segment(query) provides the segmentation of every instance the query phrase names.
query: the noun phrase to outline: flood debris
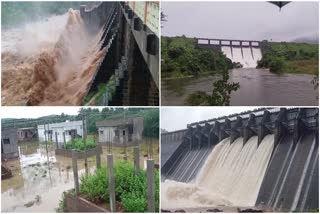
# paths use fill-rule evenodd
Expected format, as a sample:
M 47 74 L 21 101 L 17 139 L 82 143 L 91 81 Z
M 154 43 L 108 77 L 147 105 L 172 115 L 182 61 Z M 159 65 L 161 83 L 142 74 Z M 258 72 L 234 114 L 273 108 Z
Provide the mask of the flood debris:
M 7 179 L 12 177 L 12 173 L 10 169 L 2 164 L 1 169 L 1 179 Z
M 223 212 L 223 210 L 216 208 L 212 209 L 209 209 L 205 211 L 207 212 Z
M 237 208 L 237 211 L 241 213 L 256 213 L 263 212 L 263 211 L 259 209 L 249 208 Z

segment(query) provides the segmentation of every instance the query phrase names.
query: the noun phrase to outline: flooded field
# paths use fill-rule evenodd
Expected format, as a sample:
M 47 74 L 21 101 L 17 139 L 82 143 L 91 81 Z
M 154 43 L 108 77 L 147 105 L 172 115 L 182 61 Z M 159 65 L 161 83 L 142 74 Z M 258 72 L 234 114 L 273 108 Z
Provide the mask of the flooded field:
M 71 158 L 56 156 L 52 145 L 48 145 L 48 154 L 46 151 L 46 146 L 35 142 L 33 143 L 27 143 L 19 146 L 20 158 L 21 159 L 2 162 L 5 166 L 12 170 L 13 177 L 8 179 L 2 180 L 1 185 L 1 201 L 2 205 L 1 210 L 3 212 L 55 212 L 56 207 L 57 209 L 63 192 L 73 188 L 74 184 Z M 142 168 L 144 165 L 144 157 L 147 153 L 148 148 L 145 142 L 140 145 L 140 164 Z M 114 160 L 124 159 L 124 149 L 119 147 L 113 147 Z M 154 140 L 153 149 L 153 156 L 155 160 L 155 163 L 159 163 L 159 151 L 158 142 Z M 88 160 L 89 172 L 93 172 L 96 167 L 95 157 L 90 157 Z M 85 174 L 84 165 L 84 160 L 78 160 L 78 172 L 80 177 Z M 103 145 L 103 153 L 101 156 L 102 165 L 106 165 L 106 160 L 107 148 Z M 133 161 L 133 147 L 128 147 L 127 150 L 128 161 Z
M 278 75 L 270 72 L 266 69 L 244 68 L 246 69 L 234 69 L 230 71 L 230 81 L 240 83 L 240 89 L 232 93 L 231 96 L 230 105 L 237 106 L 249 105 L 258 106 L 298 105 L 311 106 L 317 105 L 318 102 L 316 98 L 319 90 L 314 90 L 313 86 L 311 82 L 314 76 L 305 74 L 288 74 Z M 186 99 L 188 95 L 197 91 L 204 91 L 211 95 L 212 91 L 212 83 L 220 77 L 211 75 L 212 76 L 195 77 L 191 78 L 168 80 L 162 80 L 162 105 L 172 106 L 173 105 L 186 105 Z

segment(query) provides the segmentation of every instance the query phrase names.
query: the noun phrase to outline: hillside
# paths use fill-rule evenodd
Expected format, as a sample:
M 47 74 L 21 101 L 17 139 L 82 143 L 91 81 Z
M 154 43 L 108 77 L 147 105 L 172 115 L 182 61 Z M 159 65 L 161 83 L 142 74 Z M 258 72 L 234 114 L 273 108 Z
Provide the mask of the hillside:
M 161 74 L 163 78 L 169 77 L 173 78 L 177 77 L 192 76 L 198 75 L 206 73 L 220 73 L 229 69 L 232 68 L 232 64 L 231 60 L 227 58 L 222 52 L 211 49 L 200 49 L 196 47 L 196 40 L 192 38 L 183 37 L 161 37 Z
M 319 63 L 318 59 L 319 55 L 319 48 L 318 44 L 297 43 L 277 42 L 269 42 L 265 41 L 261 43 L 262 53 L 263 57 L 258 63 L 258 68 L 270 68 L 270 72 L 281 73 L 295 73 L 318 74 L 319 70 Z

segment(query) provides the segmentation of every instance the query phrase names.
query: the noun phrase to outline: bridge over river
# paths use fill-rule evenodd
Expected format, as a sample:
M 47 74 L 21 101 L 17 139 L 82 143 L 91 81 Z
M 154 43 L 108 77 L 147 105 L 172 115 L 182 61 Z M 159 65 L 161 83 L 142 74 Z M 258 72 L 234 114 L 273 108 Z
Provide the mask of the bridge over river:
M 88 29 L 105 26 L 105 30 L 100 40 L 104 40 L 102 48 L 108 45 L 108 50 L 96 72 L 89 89 L 88 93 L 97 93 L 99 84 L 114 85 L 106 91 L 98 104 L 103 105 L 159 105 L 159 6 L 159 2 L 102 2 L 97 6 L 88 10 L 83 5 L 80 10 L 81 16 L 84 20 Z M 115 84 L 109 84 L 113 80 Z

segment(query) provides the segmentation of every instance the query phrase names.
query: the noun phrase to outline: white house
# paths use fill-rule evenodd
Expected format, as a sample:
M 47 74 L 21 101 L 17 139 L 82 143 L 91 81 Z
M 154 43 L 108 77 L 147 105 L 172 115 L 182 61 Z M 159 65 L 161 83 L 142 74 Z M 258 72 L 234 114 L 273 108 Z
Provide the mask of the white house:
M 37 126 L 38 132 L 38 137 L 40 142 L 44 142 L 47 137 L 47 140 L 60 144 L 64 144 L 64 138 L 63 133 L 65 133 L 65 141 L 67 142 L 72 139 L 72 136 L 76 137 L 77 136 L 82 137 L 83 135 L 83 125 L 81 120 L 79 121 L 69 121 L 57 123 L 48 124 L 44 125 L 39 125 Z M 45 132 L 46 129 L 46 134 Z

